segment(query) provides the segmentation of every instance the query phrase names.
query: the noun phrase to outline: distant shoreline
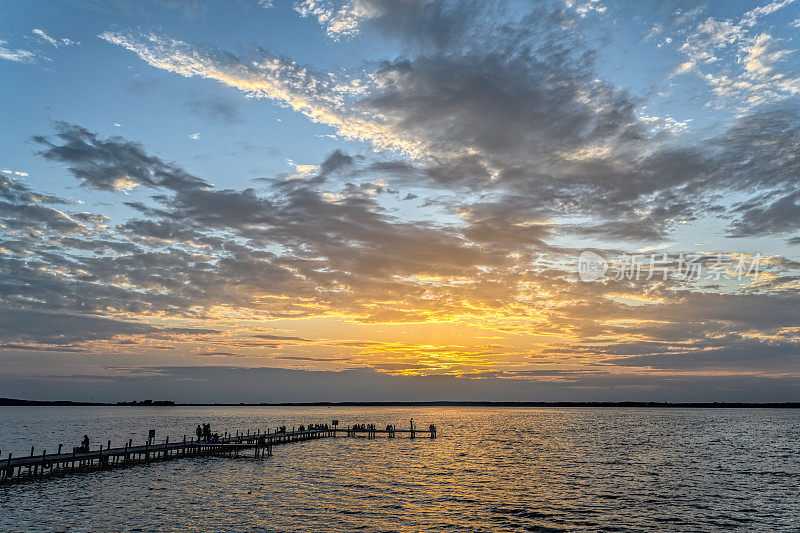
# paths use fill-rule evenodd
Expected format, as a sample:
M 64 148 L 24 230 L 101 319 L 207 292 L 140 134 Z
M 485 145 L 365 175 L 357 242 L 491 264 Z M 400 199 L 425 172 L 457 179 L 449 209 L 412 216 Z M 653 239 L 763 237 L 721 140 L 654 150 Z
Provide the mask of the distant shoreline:
M 545 402 L 533 401 L 529 402 L 457 401 L 443 401 L 415 402 L 411 401 L 371 402 L 316 402 L 246 403 L 174 403 L 170 401 L 155 401 L 151 403 L 139 402 L 119 402 L 115 403 L 64 401 L 44 401 L 4 398 L 0 398 L 0 407 L 9 406 L 69 406 L 160 407 L 164 408 L 193 406 L 206 407 L 258 407 L 262 406 L 281 407 L 446 407 L 450 406 L 461 407 L 585 407 L 680 408 L 774 408 L 795 409 L 800 408 L 800 402 L 639 402 L 633 401 L 611 402 Z

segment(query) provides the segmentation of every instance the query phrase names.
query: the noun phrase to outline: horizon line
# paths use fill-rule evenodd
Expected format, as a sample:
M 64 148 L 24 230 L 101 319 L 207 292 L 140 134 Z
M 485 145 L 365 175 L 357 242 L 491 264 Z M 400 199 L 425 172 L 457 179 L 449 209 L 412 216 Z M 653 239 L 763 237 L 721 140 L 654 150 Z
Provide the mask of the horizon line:
M 800 408 L 800 402 L 667 402 L 623 401 L 452 401 L 445 400 L 433 401 L 352 401 L 330 402 L 325 401 L 299 402 L 198 402 L 179 403 L 168 400 L 121 401 L 117 402 L 87 402 L 64 400 L 32 400 L 8 398 L 0 398 L 0 407 L 21 406 L 94 406 L 103 407 L 107 406 L 162 407 L 213 406 L 258 407 L 418 407 L 445 407 L 449 406 L 476 407 L 645 407 L 680 408 Z

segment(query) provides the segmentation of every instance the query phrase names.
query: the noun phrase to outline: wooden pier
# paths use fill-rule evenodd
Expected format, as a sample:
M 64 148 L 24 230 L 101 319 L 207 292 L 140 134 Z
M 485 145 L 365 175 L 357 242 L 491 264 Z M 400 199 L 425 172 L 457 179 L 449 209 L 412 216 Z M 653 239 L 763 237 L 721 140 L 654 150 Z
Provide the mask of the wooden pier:
M 131 439 L 121 447 L 111 448 L 111 441 L 95 450 L 83 450 L 77 447 L 66 453 L 62 452 L 63 445 L 59 445 L 56 453 L 49 454 L 44 450 L 37 454 L 32 446 L 30 456 L 14 457 L 9 453 L 7 457 L 0 459 L 0 483 L 11 482 L 73 472 L 81 472 L 196 456 L 219 456 L 236 457 L 243 451 L 254 450 L 254 457 L 267 457 L 272 455 L 273 446 L 322 438 L 357 437 L 372 439 L 381 436 L 392 438 L 404 436 L 411 438 L 421 436 L 436 438 L 436 426 L 431 424 L 426 430 L 412 429 L 396 429 L 392 426 L 386 429 L 376 429 L 374 425 L 361 425 L 344 428 L 330 428 L 319 424 L 319 428 L 286 431 L 270 430 L 247 431 L 231 435 L 227 434 L 214 440 L 183 439 L 172 443 L 168 436 L 163 442 L 155 443 L 152 438 L 142 445 L 133 445 Z

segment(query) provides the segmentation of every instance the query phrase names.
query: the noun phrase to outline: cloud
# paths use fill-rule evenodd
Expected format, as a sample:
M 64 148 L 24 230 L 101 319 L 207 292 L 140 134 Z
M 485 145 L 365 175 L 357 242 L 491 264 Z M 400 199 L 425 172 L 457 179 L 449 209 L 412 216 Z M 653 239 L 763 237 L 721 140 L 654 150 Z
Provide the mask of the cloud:
M 605 13 L 607 8 L 601 2 L 601 0 L 590 0 L 581 2 L 577 2 L 573 0 L 565 0 L 565 5 L 569 8 L 575 9 L 577 14 L 582 17 L 586 17 L 589 13 L 594 12 L 602 14 Z
M 746 55 L 743 61 L 746 71 L 752 74 L 762 76 L 769 74 L 775 68 L 775 64 L 791 53 L 787 50 L 780 49 L 778 44 L 770 35 L 764 34 L 760 34 L 751 46 L 744 48 Z
M 734 236 L 780 236 L 791 240 L 798 221 L 796 140 L 800 131 L 800 116 L 790 101 L 748 102 L 723 124 L 705 128 L 644 106 L 650 102 L 600 75 L 597 45 L 581 33 L 591 12 L 606 7 L 598 2 L 527 6 L 524 11 L 481 3 L 358 0 L 346 3 L 301 2 L 297 9 L 318 21 L 330 36 L 378 43 L 373 49 L 398 51 L 344 73 L 329 74 L 258 48 L 237 54 L 160 35 L 113 31 L 99 37 L 133 52 L 150 66 L 183 76 L 217 80 L 224 91 L 273 100 L 316 123 L 332 127 L 336 137 L 367 142 L 357 153 L 339 148 L 316 160 L 287 161 L 290 171 L 261 177 L 253 187 L 217 187 L 130 139 L 103 135 L 74 124 L 58 123 L 53 135 L 34 137 L 42 156 L 86 187 L 103 191 L 129 191 L 124 220 L 109 206 L 79 207 L 11 180 L 0 182 L 0 299 L 9 312 L 39 313 L 32 323 L 69 317 L 77 334 L 71 337 L 47 324 L 40 335 L 8 327 L 0 341 L 29 355 L 58 348 L 114 354 L 173 348 L 177 358 L 207 355 L 314 368 L 368 367 L 382 371 L 380 382 L 408 394 L 419 384 L 447 386 L 454 396 L 466 391 L 563 394 L 578 390 L 590 397 L 633 390 L 698 394 L 697 385 L 747 391 L 772 384 L 773 375 L 795 373 L 798 265 L 772 256 L 759 280 L 695 283 L 671 279 L 646 284 L 620 279 L 581 284 L 573 267 L 580 243 L 610 240 L 608 257 L 670 242 L 684 223 L 717 223 Z M 791 95 L 776 77 L 786 65 L 783 42 L 744 20 L 717 20 L 694 9 L 673 14 L 675 43 L 684 38 L 682 71 L 703 76 L 718 90 L 749 98 L 761 87 Z M 207 121 L 235 123 L 237 108 L 220 97 L 187 92 L 187 109 Z M 449 374 L 464 379 L 392 381 L 385 374 Z M 252 370 L 266 380 L 310 377 L 270 370 Z M 763 375 L 746 357 L 737 344 L 763 356 Z M 401 343 L 375 339 L 379 336 L 436 339 Z M 125 375 L 115 384 L 131 388 L 139 377 Z M 353 372 L 325 375 L 347 385 Z M 751 14 L 758 21 L 774 7 Z M 709 370 L 730 373 L 712 379 Z M 794 378 L 781 382 L 791 392 Z
M 14 171 L 7 169 L 2 169 L 4 170 L 0 170 L 3 174 L 10 175 L 8 176 L 13 175 L 21 177 L 26 177 L 29 175 L 27 172 L 21 171 Z
M 795 0 L 774 0 L 768 4 L 754 8 L 743 15 L 742 20 L 742 24 L 748 26 L 754 26 L 759 18 L 772 14 L 787 6 L 793 4 Z
M 219 81 L 255 97 L 273 99 L 285 104 L 316 122 L 332 126 L 343 136 L 352 139 L 364 139 L 386 148 L 395 148 L 411 152 L 419 149 L 417 140 L 397 137 L 388 127 L 351 114 L 341 113 L 343 99 L 349 94 L 359 92 L 361 83 L 358 79 L 342 82 L 323 78 L 292 62 L 281 60 L 262 50 L 257 50 L 254 58 L 244 61 L 230 54 L 215 49 L 199 50 L 184 42 L 155 35 L 139 36 L 108 32 L 99 35 L 104 40 L 131 50 L 154 67 L 174 72 L 186 77 L 198 76 Z
M 56 245 L 76 250 L 59 257 L 47 252 L 48 239 L 29 247 L 34 255 L 24 262 L 8 258 L 6 276 L 14 289 L 9 296 L 21 303 L 27 300 L 74 311 L 96 312 L 106 309 L 187 315 L 186 310 L 231 305 L 267 316 L 314 316 L 336 309 L 360 315 L 364 319 L 420 317 L 413 303 L 434 304 L 411 283 L 397 284 L 391 280 L 396 276 L 427 274 L 464 276 L 480 273 L 478 267 L 506 262 L 470 245 L 458 232 L 422 223 L 402 222 L 383 212 L 377 200 L 384 188 L 369 181 L 357 185 L 349 183 L 334 193 L 321 189 L 326 180 L 272 181 L 267 197 L 252 190 L 216 190 L 179 169 L 145 153 L 139 145 L 120 138 L 101 139 L 80 127 L 59 125 L 61 145 L 46 141 L 45 157 L 65 162 L 76 178 L 100 188 L 124 174 L 141 176 L 138 181 L 169 192 L 151 197 L 159 207 L 130 203 L 146 217 L 109 228 L 106 216 L 83 212 L 46 221 L 52 228 L 63 217 L 61 232 L 48 237 Z M 326 176 L 353 165 L 353 157 L 335 151 L 319 167 Z M 382 290 L 389 300 L 412 298 L 389 313 L 372 308 L 376 291 Z M 92 258 L 79 250 L 114 250 Z M 19 205 L 16 210 L 27 213 L 33 206 Z M 264 283 L 270 285 L 270 298 L 264 298 Z M 65 239 L 69 231 L 81 233 L 77 238 Z M 291 296 L 296 302 L 288 305 L 280 297 Z M 19 199 L 27 191 L 14 192 Z
M 58 48 L 61 46 L 69 46 L 79 44 L 72 40 L 68 38 L 64 38 L 58 39 L 54 38 L 49 35 L 43 30 L 38 28 L 34 28 L 31 32 L 35 35 L 42 41 L 53 46 L 53 47 Z
M 56 124 L 56 136 L 63 144 L 54 144 L 48 137 L 38 136 L 33 140 L 46 147 L 40 154 L 46 159 L 66 164 L 69 171 L 85 185 L 92 188 L 108 191 L 128 190 L 139 185 L 150 187 L 164 187 L 169 189 L 202 188 L 209 186 L 206 182 L 187 173 L 181 169 L 162 161 L 156 157 L 147 156 L 140 145 L 114 137 L 105 140 L 98 138 L 97 134 L 86 129 L 69 123 L 60 122 Z
M 552 217 L 583 216 L 592 224 L 563 224 L 559 231 L 618 240 L 663 240 L 679 224 L 693 221 L 709 210 L 727 210 L 718 199 L 735 192 L 753 196 L 765 186 L 777 187 L 776 196 L 788 192 L 789 182 L 775 177 L 791 175 L 771 161 L 775 144 L 758 137 L 766 128 L 788 138 L 797 127 L 794 112 L 780 118 L 786 108 L 760 109 L 747 114 L 714 137 L 696 138 L 686 135 L 688 122 L 643 115 L 636 98 L 595 75 L 594 53 L 571 25 L 576 20 L 562 10 L 533 9 L 519 24 L 508 20 L 502 10 L 487 17 L 480 4 L 361 1 L 344 5 L 360 12 L 358 30 L 404 41 L 410 54 L 384 63 L 364 77 L 358 91 L 348 92 L 328 76 L 257 50 L 251 59 L 154 35 L 142 36 L 106 33 L 101 37 L 135 52 L 153 66 L 184 75 L 212 78 L 248 94 L 282 101 L 317 122 L 334 126 L 343 137 L 370 141 L 377 151 L 389 150 L 406 156 L 393 173 L 412 185 L 483 193 L 485 206 L 494 203 L 500 213 L 493 223 L 497 227 L 552 227 Z M 692 58 L 679 71 L 714 61 L 711 52 L 745 40 L 746 24 L 705 18 L 683 49 Z M 750 61 L 763 61 L 758 70 L 775 63 L 777 53 L 763 40 L 752 45 Z M 505 220 L 502 205 L 514 198 L 530 198 L 529 207 L 516 206 L 513 220 Z M 475 224 L 474 208 L 455 208 L 468 224 Z M 533 242 L 529 229 L 516 232 L 520 247 Z M 461 27 L 460 36 L 442 36 L 441 27 Z M 750 229 L 763 235 L 775 232 L 767 223 Z M 372 172 L 389 172 L 385 162 L 372 164 Z M 719 90 L 737 83 L 714 78 Z M 744 219 L 734 225 L 734 232 L 746 233 Z M 744 153 L 753 163 L 742 166 Z M 778 132 L 778 121 L 790 130 Z M 325 162 L 319 177 L 327 175 Z M 736 143 L 737 150 L 724 148 Z M 425 20 L 425 24 L 404 23 Z
M 794 232 L 800 229 L 800 192 L 796 191 L 783 195 L 779 195 L 774 199 L 764 196 L 743 203 L 736 208 L 741 217 L 732 224 L 731 231 L 734 236 L 741 237 L 750 235 L 771 234 L 778 234 L 782 232 Z
M 689 61 L 687 62 L 682 63 L 675 68 L 674 73 L 675 74 L 681 74 L 686 73 L 691 71 L 694 66 L 694 62 Z
M 193 114 L 200 116 L 212 123 L 227 124 L 237 124 L 243 122 L 241 115 L 237 107 L 227 99 L 211 97 L 199 97 L 187 101 L 185 105 L 186 109 Z
M 254 338 L 278 341 L 306 342 L 312 342 L 312 341 L 300 337 L 292 336 L 283 336 L 271 334 L 257 334 L 253 335 Z
M 468 375 L 493 370 L 508 379 L 589 383 L 595 378 L 570 374 L 521 374 L 530 361 L 613 366 L 626 369 L 652 368 L 650 359 L 615 361 L 624 357 L 684 354 L 701 368 L 705 337 L 728 333 L 745 339 L 769 334 L 794 343 L 795 333 L 782 331 L 798 323 L 796 295 L 785 286 L 797 278 L 794 265 L 776 260 L 767 268 L 774 282 L 729 295 L 704 292 L 674 280 L 643 288 L 618 280 L 582 285 L 564 264 L 578 252 L 546 244 L 558 227 L 548 220 L 553 211 L 522 195 L 492 201 L 462 200 L 454 205 L 459 221 L 447 224 L 401 219 L 384 207 L 381 198 L 399 194 L 373 178 L 376 168 L 408 174 L 410 167 L 334 151 L 320 163 L 318 174 L 299 180 L 271 179 L 259 189 L 217 189 L 150 154 L 140 145 L 118 137 L 104 139 L 77 126 L 58 125 L 58 142 L 49 141 L 43 155 L 66 163 L 68 170 L 82 183 L 94 175 L 115 176 L 128 166 L 150 179 L 151 198 L 129 203 L 140 215 L 116 225 L 108 216 L 94 212 L 47 211 L 59 198 L 34 192 L 6 175 L 0 189 L 6 211 L 0 211 L 0 222 L 9 228 L 0 244 L 0 299 L 8 313 L 31 325 L 29 330 L 15 322 L 0 331 L 0 342 L 28 353 L 57 350 L 115 354 L 173 347 L 179 352 L 241 358 L 268 358 L 300 365 L 365 365 L 388 373 Z M 505 336 L 537 334 L 561 339 L 564 345 L 541 344 L 521 352 L 519 344 L 406 344 L 253 332 L 247 324 L 289 318 L 299 321 L 337 316 L 351 324 L 449 323 Z M 718 140 L 717 155 L 754 142 L 753 128 L 743 124 L 741 130 Z M 782 168 L 790 159 L 763 155 L 778 166 L 758 178 L 776 188 L 786 183 Z M 782 146 L 769 128 L 758 128 L 758 135 L 773 139 L 773 150 Z M 625 297 L 659 304 L 626 305 Z M 627 383 L 634 379 L 626 375 L 604 383 Z M 746 365 L 732 366 L 737 373 L 753 372 Z M 735 343 L 730 339 L 713 347 L 721 349 Z M 793 123 L 785 112 L 773 116 Z M 773 357 L 775 372 L 784 363 Z
M 0 38 L 0 58 L 14 62 L 23 63 L 30 63 L 35 61 L 38 57 L 36 53 L 28 50 L 20 49 L 10 49 L 3 46 L 8 43 Z
M 46 34 L 43 30 L 36 28 L 32 29 L 32 33 L 36 35 L 41 39 L 49 44 L 50 44 L 56 48 L 58 48 L 58 41 Z
M 0 175 L 0 219 L 6 228 L 27 231 L 50 229 L 66 233 L 80 233 L 85 229 L 79 215 L 77 218 L 52 207 L 49 207 L 45 204 L 68 204 L 66 200 L 50 195 L 36 193 L 26 186 L 12 178 Z
M 319 176 L 323 178 L 335 172 L 340 169 L 345 168 L 353 164 L 354 158 L 337 149 L 328 156 L 320 166 Z
M 690 60 L 682 65 L 691 64 L 693 70 L 711 86 L 718 100 L 715 105 L 720 108 L 732 103 L 742 112 L 750 112 L 761 106 L 774 103 L 797 95 L 800 77 L 794 72 L 776 72 L 778 66 L 792 53 L 784 48 L 782 40 L 774 38 L 764 31 L 759 31 L 760 19 L 774 13 L 791 4 L 795 0 L 783 0 L 757 7 L 743 14 L 738 21 L 732 19 L 718 20 L 710 16 L 700 23 L 691 31 L 679 50 Z M 738 73 L 735 65 L 740 65 Z
M 329 0 L 303 0 L 294 4 L 294 9 L 303 17 L 311 16 L 317 19 L 320 24 L 326 26 L 326 33 L 333 38 L 345 37 L 355 35 L 358 31 L 360 18 L 371 16 L 369 8 L 371 4 L 367 2 L 361 2 L 357 0 L 350 2 L 345 2 L 342 6 L 337 8 Z
M 640 355 L 606 360 L 607 363 L 624 366 L 679 370 L 754 371 L 778 373 L 787 372 L 797 372 L 800 368 L 800 344 L 796 341 L 770 342 L 753 339 L 743 339 L 735 336 L 727 343 L 701 343 L 689 350 L 655 355 Z
M 157 328 L 143 324 L 93 316 L 56 313 L 18 309 L 12 310 L 6 309 L 0 316 L 0 335 L 5 339 L 17 339 L 21 341 L 34 341 L 41 344 L 62 345 L 68 345 L 88 340 L 107 339 L 120 335 L 137 335 L 154 332 Z
M 32 378 L 0 376 L 0 384 L 8 396 L 34 398 L 42 379 L 47 379 L 49 394 L 55 398 L 112 401 L 145 396 L 171 399 L 180 402 L 229 402 L 390 401 L 439 401 L 444 399 L 458 401 L 707 401 L 796 401 L 800 394 L 800 383 L 793 377 L 779 379 L 762 376 L 715 375 L 711 376 L 676 375 L 624 376 L 602 372 L 572 375 L 568 381 L 554 381 L 547 376 L 494 376 L 486 378 L 464 378 L 449 376 L 403 376 L 383 374 L 365 368 L 339 372 L 297 370 L 265 367 L 187 366 L 169 367 L 163 366 L 128 369 L 92 374 L 40 374 Z

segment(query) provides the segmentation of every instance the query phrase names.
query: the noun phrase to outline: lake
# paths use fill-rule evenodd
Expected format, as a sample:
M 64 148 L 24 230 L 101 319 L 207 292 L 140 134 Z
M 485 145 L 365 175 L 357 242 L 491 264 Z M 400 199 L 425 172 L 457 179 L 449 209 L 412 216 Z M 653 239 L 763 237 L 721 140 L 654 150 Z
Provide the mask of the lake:
M 420 429 L 436 423 L 439 439 L 320 439 L 275 447 L 272 458 L 195 457 L 0 486 L 0 531 L 514 531 L 674 531 L 731 529 L 775 531 L 800 529 L 800 410 L 780 409 L 394 407 L 241 407 L 0 407 L 0 448 L 2 455 L 56 450 L 60 442 L 69 450 L 87 433 L 94 447 L 110 439 L 115 447 L 130 439 L 143 444 L 149 429 L 156 429 L 156 440 L 189 438 L 198 424 L 208 422 L 217 433 L 339 421 L 344 425 L 358 423 L 395 424 L 404 429 L 412 416 Z

